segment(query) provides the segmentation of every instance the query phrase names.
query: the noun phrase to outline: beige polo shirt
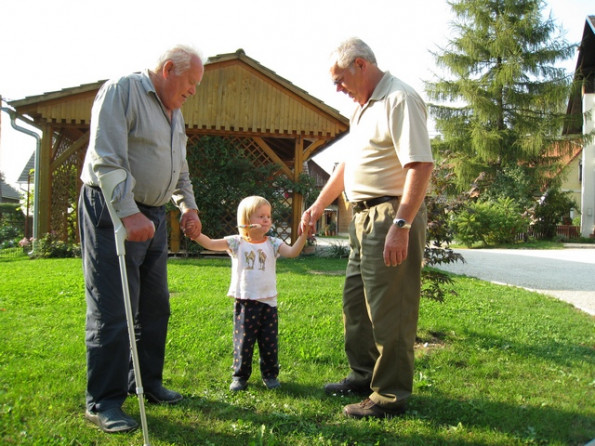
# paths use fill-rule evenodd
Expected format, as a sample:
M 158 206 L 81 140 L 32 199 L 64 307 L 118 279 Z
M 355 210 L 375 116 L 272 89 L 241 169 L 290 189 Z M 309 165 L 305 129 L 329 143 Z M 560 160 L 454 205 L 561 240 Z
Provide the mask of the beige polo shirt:
M 346 193 L 349 201 L 355 202 L 382 196 L 402 196 L 407 165 L 416 162 L 433 162 L 427 127 L 427 115 L 425 103 L 413 88 L 393 76 L 387 71 L 376 87 L 369 100 L 365 105 L 357 107 L 350 121 L 350 131 L 347 142 L 344 179 Z

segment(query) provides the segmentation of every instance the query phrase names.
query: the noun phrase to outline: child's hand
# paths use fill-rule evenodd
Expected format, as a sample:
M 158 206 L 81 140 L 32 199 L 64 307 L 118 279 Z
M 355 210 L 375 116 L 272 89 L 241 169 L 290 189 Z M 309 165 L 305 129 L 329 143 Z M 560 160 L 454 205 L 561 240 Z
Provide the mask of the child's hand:
M 300 234 L 304 231 L 302 231 L 302 226 L 305 226 L 308 230 L 307 236 L 314 232 L 314 227 L 310 225 L 310 221 L 311 219 L 309 214 L 304 213 L 300 225 L 298 229 L 298 234 Z

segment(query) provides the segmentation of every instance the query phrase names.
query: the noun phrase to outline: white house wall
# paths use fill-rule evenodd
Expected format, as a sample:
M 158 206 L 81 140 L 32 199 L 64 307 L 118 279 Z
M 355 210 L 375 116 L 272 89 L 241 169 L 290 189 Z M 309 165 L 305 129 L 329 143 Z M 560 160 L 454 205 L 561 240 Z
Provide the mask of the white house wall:
M 583 146 L 582 157 L 582 195 L 581 208 L 582 212 L 581 217 L 581 236 L 588 237 L 594 233 L 595 227 L 595 140 L 591 139 L 588 145 Z M 585 93 L 582 100 L 583 106 L 583 134 L 587 134 L 595 130 L 595 94 L 591 93 Z

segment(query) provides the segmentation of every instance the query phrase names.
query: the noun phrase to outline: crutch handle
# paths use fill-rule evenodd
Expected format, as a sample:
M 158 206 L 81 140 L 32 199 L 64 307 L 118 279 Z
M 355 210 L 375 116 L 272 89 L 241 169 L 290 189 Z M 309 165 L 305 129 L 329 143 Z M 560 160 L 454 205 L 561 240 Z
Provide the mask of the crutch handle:
M 126 230 L 121 220 L 118 216 L 112 203 L 113 193 L 117 185 L 126 180 L 127 174 L 125 170 L 121 169 L 115 169 L 99 176 L 100 187 L 103 193 L 108 210 L 113 223 L 116 242 L 117 255 L 125 255 L 125 242 L 127 235 Z

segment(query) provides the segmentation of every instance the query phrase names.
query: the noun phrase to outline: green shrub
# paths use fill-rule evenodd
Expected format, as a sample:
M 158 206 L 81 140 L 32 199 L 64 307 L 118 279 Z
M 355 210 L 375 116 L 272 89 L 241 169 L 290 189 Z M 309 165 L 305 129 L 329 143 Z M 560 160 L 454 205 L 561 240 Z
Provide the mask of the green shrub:
M 23 232 L 25 218 L 23 214 L 20 210 L 20 205 L 16 203 L 0 203 L 0 249 L 4 249 L 18 247 L 18 242 L 23 236 L 24 230 Z
M 35 247 L 32 257 L 37 258 L 67 258 L 80 256 L 80 246 L 75 244 L 69 244 L 59 239 L 55 233 L 47 233 L 33 243 Z
M 557 225 L 561 223 L 564 217 L 569 215 L 571 209 L 575 209 L 579 206 L 574 202 L 569 192 L 563 192 L 557 188 L 552 188 L 545 194 L 534 209 L 534 213 L 535 223 L 534 228 L 535 232 L 540 234 L 543 239 L 551 240 L 555 238 L 557 233 Z
M 22 235 L 21 231 L 17 227 L 10 225 L 6 225 L 4 226 L 0 226 L 0 249 L 13 248 L 18 246 L 18 242 Z
M 515 242 L 517 234 L 526 232 L 529 224 L 529 218 L 522 214 L 520 209 L 511 198 L 500 198 L 493 200 L 472 202 L 452 217 L 450 224 L 456 238 L 462 243 L 469 247 L 480 242 L 486 245 L 491 245 Z

